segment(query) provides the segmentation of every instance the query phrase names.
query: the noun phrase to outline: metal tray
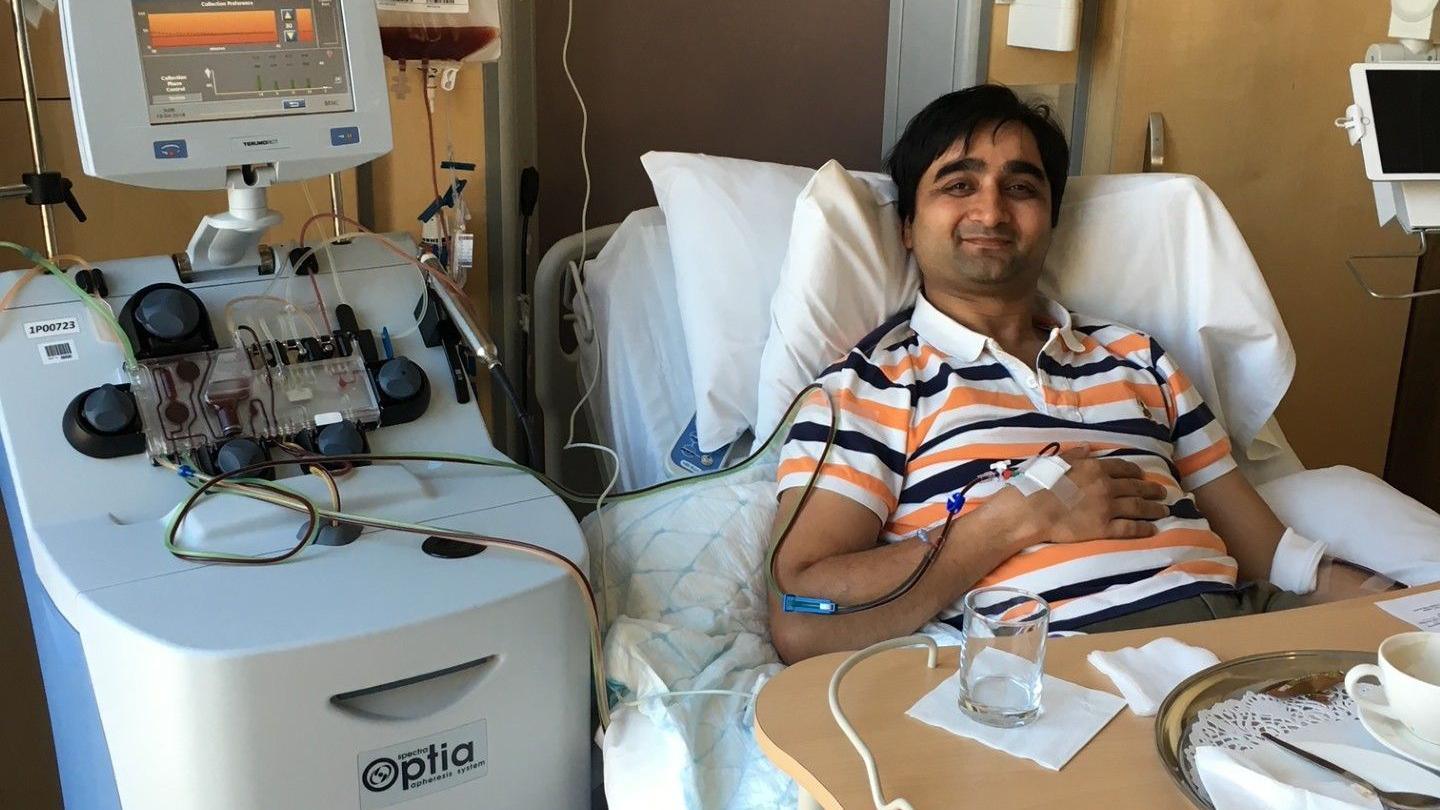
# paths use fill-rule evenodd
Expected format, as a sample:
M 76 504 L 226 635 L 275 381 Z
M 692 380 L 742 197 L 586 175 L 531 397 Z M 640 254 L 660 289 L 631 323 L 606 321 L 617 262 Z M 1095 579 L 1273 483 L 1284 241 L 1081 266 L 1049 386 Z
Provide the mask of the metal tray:
M 1248 692 L 1259 692 L 1286 681 L 1314 674 L 1335 671 L 1343 672 L 1359 664 L 1376 662 L 1376 654 L 1372 652 L 1313 650 L 1269 653 L 1255 655 L 1224 662 L 1193 675 L 1172 690 L 1159 707 L 1156 717 L 1156 745 L 1162 762 L 1180 790 L 1196 807 L 1213 810 L 1195 778 L 1184 766 L 1183 746 L 1190 727 L 1200 711 Z

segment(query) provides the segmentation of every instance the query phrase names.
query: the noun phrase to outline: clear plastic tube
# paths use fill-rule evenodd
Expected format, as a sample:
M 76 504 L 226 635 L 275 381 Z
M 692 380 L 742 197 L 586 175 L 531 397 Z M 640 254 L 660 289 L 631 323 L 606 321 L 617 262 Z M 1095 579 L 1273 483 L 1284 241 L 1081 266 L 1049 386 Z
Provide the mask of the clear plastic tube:
M 420 274 L 420 288 L 417 296 L 421 303 L 421 308 L 417 317 L 409 325 L 398 330 L 391 330 L 392 339 L 405 338 L 418 332 L 419 327 L 428 312 L 429 303 L 428 288 L 426 284 L 426 272 L 420 259 L 413 258 L 405 248 L 393 240 L 380 234 L 356 231 L 344 233 L 337 237 L 325 239 L 314 245 L 306 246 L 305 251 L 296 258 L 291 264 L 292 269 L 285 279 L 284 297 L 288 299 L 289 288 L 295 277 L 294 269 L 303 265 L 310 257 L 323 250 L 329 259 L 329 247 L 339 242 L 357 239 L 370 239 L 379 241 L 389 246 L 392 250 L 407 258 L 416 265 Z M 341 273 L 329 273 L 341 302 L 348 304 L 340 279 Z M 333 262 L 326 262 L 333 268 Z M 272 283 L 279 281 L 278 277 Z

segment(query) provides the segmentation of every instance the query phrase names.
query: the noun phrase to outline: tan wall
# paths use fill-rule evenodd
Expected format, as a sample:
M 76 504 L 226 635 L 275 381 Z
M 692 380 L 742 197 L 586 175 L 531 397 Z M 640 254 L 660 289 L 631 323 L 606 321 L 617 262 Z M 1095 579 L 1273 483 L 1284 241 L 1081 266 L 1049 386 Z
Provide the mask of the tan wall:
M 1010 5 L 995 5 L 993 12 L 989 48 L 989 60 L 986 73 L 988 80 L 1012 86 L 1070 84 L 1076 81 L 1079 51 L 1059 52 L 1013 47 L 1007 44 Z
M 1361 155 L 1331 123 L 1351 102 L 1348 65 L 1362 60 L 1368 44 L 1387 40 L 1385 4 L 1350 0 L 1210 0 L 1178 3 L 1153 0 L 1093 0 L 1102 4 L 1083 162 L 1085 173 L 1140 171 L 1148 114 L 1161 112 L 1167 120 L 1167 170 L 1198 175 L 1215 190 L 1234 217 L 1262 269 L 1296 349 L 1299 368 L 1279 415 L 1281 423 L 1306 466 L 1351 465 L 1378 474 L 1383 472 L 1409 305 L 1368 300 L 1344 268 L 1348 254 L 1405 251 L 1411 245 L 1395 226 L 1379 230 Z M 1408 288 L 1414 281 L 1414 259 L 1375 263 L 1368 268 L 1386 289 Z
M 31 34 L 42 125 L 49 165 L 74 180 L 76 193 L 90 220 L 78 224 L 63 207 L 55 210 L 60 251 L 79 253 L 93 261 L 182 251 L 202 215 L 225 210 L 224 192 L 172 192 L 133 188 L 83 176 L 74 132 L 56 19 L 52 14 Z M 60 806 L 48 723 L 31 633 L 6 524 L 0 520 L 0 649 L 7 651 L 0 663 L 0 700 L 0 758 L 25 777 L 0 780 L 0 807 L 40 810 Z M 393 101 L 395 152 L 374 163 L 374 207 L 378 231 L 404 230 L 419 236 L 417 216 L 432 197 L 424 106 L 418 66 L 410 66 L 408 98 Z M 477 235 L 477 256 L 485 256 L 483 99 L 480 69 L 470 65 L 463 70 L 455 92 L 437 94 L 435 123 L 438 158 L 443 159 L 447 138 L 453 139 L 455 159 L 480 164 L 464 196 L 474 216 L 469 228 Z M 0 185 L 18 182 L 21 173 L 32 169 L 10 16 L 0 10 L 4 31 L 0 36 Z M 267 242 L 294 241 L 311 210 L 299 183 L 273 188 L 269 202 L 286 220 L 265 237 Z M 44 249 L 39 211 L 18 200 L 0 200 L 0 238 Z M 481 313 L 488 314 L 486 273 L 477 269 L 468 285 Z M 329 183 L 321 177 L 307 184 L 318 210 L 329 210 Z M 358 210 L 354 171 L 345 173 L 346 209 L 353 218 Z M 23 264 L 13 255 L 0 255 L 0 270 Z M 488 407 L 488 379 L 481 400 Z

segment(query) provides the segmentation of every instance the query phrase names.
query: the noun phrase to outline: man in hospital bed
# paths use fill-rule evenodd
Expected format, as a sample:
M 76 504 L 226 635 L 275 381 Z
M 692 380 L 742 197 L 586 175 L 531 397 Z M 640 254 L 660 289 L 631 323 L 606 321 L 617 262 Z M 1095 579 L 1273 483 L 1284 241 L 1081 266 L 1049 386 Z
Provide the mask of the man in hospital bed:
M 876 609 L 842 616 L 787 613 L 771 598 L 773 644 L 787 662 L 904 635 L 933 620 L 958 622 L 962 597 L 974 587 L 1007 584 L 1038 593 L 1052 604 L 1052 629 L 1097 632 L 1202 620 L 1276 610 L 1358 592 L 1366 572 L 1321 559 L 1320 548 L 1284 526 L 1235 466 L 1228 436 L 1175 362 L 1152 338 L 1132 328 L 1071 313 L 1036 290 L 1066 186 L 1069 145 L 1046 109 L 1027 106 L 1005 87 L 982 86 L 942 96 L 913 119 L 889 158 L 907 248 L 912 251 L 924 284 L 914 309 L 897 314 L 818 378 L 829 397 L 811 395 L 795 420 L 779 464 L 780 524 L 794 510 L 825 449 L 834 407 L 835 441 L 775 564 L 785 592 L 855 605 L 885 595 L 917 568 L 945 521 L 947 500 L 999 460 L 1024 460 L 1059 442 L 1071 485 L 1028 495 L 997 480 L 973 488 L 931 568 L 905 596 Z

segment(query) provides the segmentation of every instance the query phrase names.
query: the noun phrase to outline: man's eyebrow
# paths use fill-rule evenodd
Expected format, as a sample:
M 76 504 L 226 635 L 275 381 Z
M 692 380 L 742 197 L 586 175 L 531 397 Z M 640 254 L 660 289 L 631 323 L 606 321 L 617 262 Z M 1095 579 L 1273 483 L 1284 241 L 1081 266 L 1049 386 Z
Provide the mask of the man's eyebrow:
M 1016 174 L 1029 175 L 1039 180 L 1043 181 L 1047 180 L 1044 170 L 1040 167 L 1028 161 L 1020 160 L 1014 160 L 1006 163 L 1004 167 L 1004 172 L 1008 174 Z
M 983 172 L 989 165 L 981 159 L 970 157 L 965 157 L 950 162 L 939 167 L 934 178 L 938 181 L 951 174 L 967 172 Z
M 971 157 L 965 157 L 950 162 L 941 166 L 937 171 L 935 177 L 937 182 L 952 174 L 968 172 L 977 172 L 982 173 L 988 168 L 988 164 L 982 159 Z M 1045 181 L 1047 177 L 1043 169 L 1035 164 L 1024 160 L 1013 160 L 1004 164 L 1003 171 L 1007 174 L 1015 174 L 1031 176 L 1038 180 Z

